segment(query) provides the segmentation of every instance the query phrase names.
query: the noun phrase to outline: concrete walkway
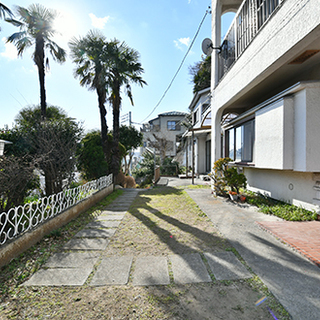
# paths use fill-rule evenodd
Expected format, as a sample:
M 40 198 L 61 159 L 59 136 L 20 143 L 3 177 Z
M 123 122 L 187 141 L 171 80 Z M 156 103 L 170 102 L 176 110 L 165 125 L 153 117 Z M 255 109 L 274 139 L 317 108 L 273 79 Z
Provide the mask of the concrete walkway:
M 215 253 L 209 252 L 179 255 L 159 256 L 119 256 L 103 257 L 103 251 L 107 248 L 110 237 L 116 237 L 116 231 L 135 197 L 139 194 L 137 189 L 123 189 L 124 193 L 113 202 L 92 222 L 84 229 L 79 232 L 63 247 L 61 252 L 56 253 L 50 257 L 44 267 L 36 273 L 22 285 L 29 286 L 81 286 L 85 284 L 92 286 L 121 285 L 127 285 L 131 276 L 133 286 L 165 285 L 172 283 L 182 284 L 205 282 L 211 282 L 210 272 L 219 280 L 229 280 L 249 278 L 253 275 L 244 267 L 232 252 L 219 252 Z
M 266 231 L 262 230 L 256 222 L 273 225 L 277 222 L 281 222 L 279 218 L 273 216 L 265 215 L 248 206 L 236 204 L 232 204 L 231 202 L 224 199 L 214 198 L 208 189 L 188 189 L 187 192 L 191 197 L 207 215 L 218 229 L 236 249 L 252 269 L 266 285 L 294 319 L 309 320 L 313 320 L 320 319 L 320 269 L 301 255 Z
M 86 284 L 93 286 L 118 285 L 128 285 L 130 277 L 133 286 L 156 285 L 165 285 L 171 283 L 188 283 L 211 282 L 210 272 L 218 280 L 227 280 L 247 278 L 253 276 L 243 266 L 232 252 L 213 253 L 207 252 L 183 255 L 137 257 L 129 256 L 103 257 L 103 253 L 109 242 L 110 237 L 117 237 L 116 231 L 131 203 L 138 193 L 135 189 L 127 190 L 109 206 L 92 222 L 65 245 L 62 252 L 57 253 L 50 258 L 44 267 L 32 276 L 24 285 L 29 286 L 80 286 Z M 262 229 L 257 222 L 263 225 L 278 223 L 281 219 L 260 213 L 248 206 L 244 205 L 234 204 L 224 199 L 214 198 L 211 194 L 210 189 L 186 189 L 189 195 L 207 215 L 218 229 L 236 249 L 251 268 L 262 280 L 294 319 L 313 320 L 320 319 L 320 269 L 281 241 Z M 191 181 L 178 181 L 167 177 L 164 186 L 188 185 Z M 201 185 L 206 182 L 196 181 Z

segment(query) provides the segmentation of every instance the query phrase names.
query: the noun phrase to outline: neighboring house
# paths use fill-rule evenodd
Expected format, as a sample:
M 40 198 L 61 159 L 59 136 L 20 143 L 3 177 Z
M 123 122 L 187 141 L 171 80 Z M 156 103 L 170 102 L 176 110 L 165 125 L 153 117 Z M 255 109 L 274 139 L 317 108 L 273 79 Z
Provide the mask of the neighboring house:
M 221 46 L 221 50 L 212 50 L 212 163 L 220 157 L 229 156 L 234 160 L 234 164 L 247 175 L 249 189 L 265 193 L 274 198 L 284 200 L 299 206 L 319 210 L 320 198 L 320 46 L 320 9 L 319 0 L 212 0 L 212 37 L 213 47 L 219 47 L 221 36 L 221 15 L 231 11 L 236 12 L 235 18 Z M 222 118 L 229 114 L 238 115 L 226 124 L 222 124 Z
M 185 164 L 192 169 L 192 138 L 194 142 L 194 171 L 195 175 L 203 175 L 211 172 L 211 123 L 210 88 L 208 88 L 195 93 L 188 110 L 191 110 L 191 119 L 190 128 L 183 134 L 184 152 L 184 156 L 186 157 Z
M 143 148 L 148 147 L 153 150 L 155 150 L 157 155 L 158 155 L 163 159 L 166 157 L 172 157 L 176 156 L 177 149 L 177 145 L 180 141 L 179 137 L 186 130 L 181 124 L 185 118 L 187 114 L 183 112 L 172 111 L 160 114 L 159 114 L 157 118 L 151 120 L 147 123 L 142 126 L 141 131 L 143 134 Z

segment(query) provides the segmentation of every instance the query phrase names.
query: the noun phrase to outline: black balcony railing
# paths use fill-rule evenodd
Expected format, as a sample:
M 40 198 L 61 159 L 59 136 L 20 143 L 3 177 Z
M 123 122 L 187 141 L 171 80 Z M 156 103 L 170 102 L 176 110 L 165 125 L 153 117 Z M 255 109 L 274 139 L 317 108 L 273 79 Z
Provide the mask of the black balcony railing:
M 267 22 L 270 17 L 285 0 L 244 0 L 237 13 L 221 45 L 221 51 L 219 55 L 219 81 L 244 51 L 255 37 L 257 33 Z

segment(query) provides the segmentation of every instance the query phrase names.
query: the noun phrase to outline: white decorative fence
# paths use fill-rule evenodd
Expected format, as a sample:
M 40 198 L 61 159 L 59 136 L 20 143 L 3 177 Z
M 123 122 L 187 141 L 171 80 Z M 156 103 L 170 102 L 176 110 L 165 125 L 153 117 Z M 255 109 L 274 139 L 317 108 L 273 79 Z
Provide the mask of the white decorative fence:
M 11 208 L 8 212 L 4 212 L 0 214 L 0 246 L 5 244 L 9 240 L 11 240 L 17 237 L 23 233 L 33 229 L 42 223 L 58 215 L 74 205 L 87 198 L 92 194 L 105 188 L 112 184 L 112 173 L 109 176 L 105 176 L 85 184 L 76 188 L 66 190 L 56 194 L 41 198 L 38 200 L 15 208 Z

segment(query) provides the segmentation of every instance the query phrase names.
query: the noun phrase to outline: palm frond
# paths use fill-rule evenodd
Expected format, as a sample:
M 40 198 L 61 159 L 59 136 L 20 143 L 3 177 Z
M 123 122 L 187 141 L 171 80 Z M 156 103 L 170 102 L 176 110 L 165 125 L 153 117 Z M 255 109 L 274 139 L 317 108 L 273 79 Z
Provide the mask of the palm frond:
M 46 44 L 46 48 L 48 48 L 54 60 L 60 63 L 62 63 L 66 61 L 66 51 L 55 43 L 54 41 L 48 41 Z
M 7 14 L 8 15 L 11 17 L 13 16 L 13 14 L 11 10 L 6 6 L 4 4 L 0 3 L 0 17 L 1 19 L 5 19 Z

